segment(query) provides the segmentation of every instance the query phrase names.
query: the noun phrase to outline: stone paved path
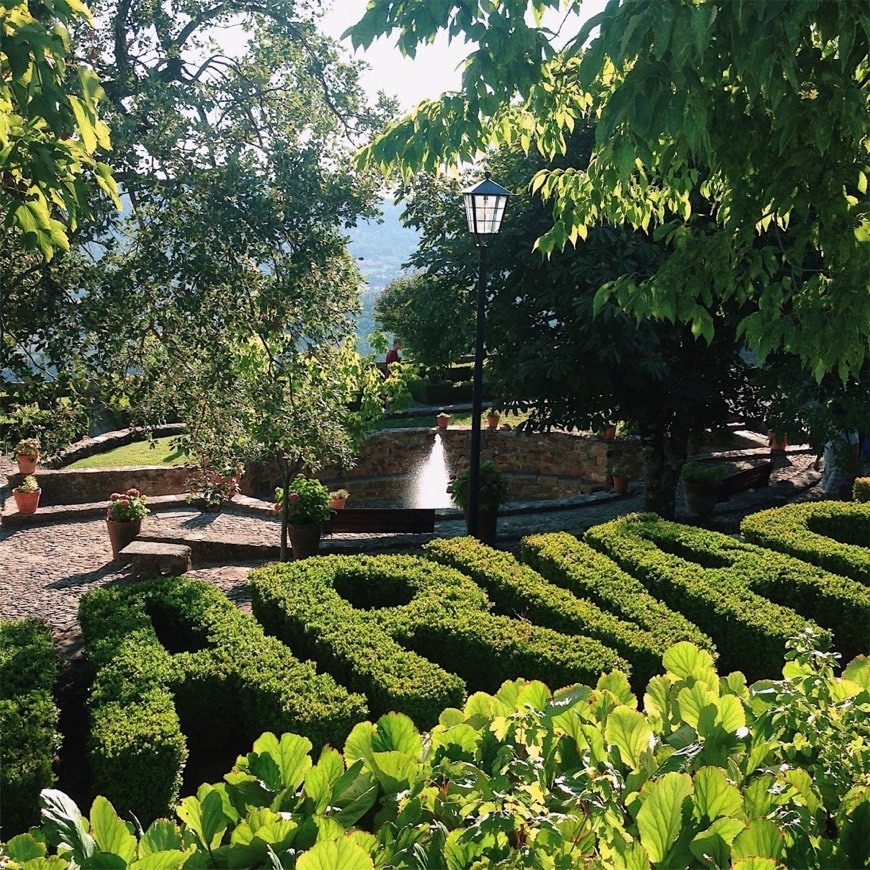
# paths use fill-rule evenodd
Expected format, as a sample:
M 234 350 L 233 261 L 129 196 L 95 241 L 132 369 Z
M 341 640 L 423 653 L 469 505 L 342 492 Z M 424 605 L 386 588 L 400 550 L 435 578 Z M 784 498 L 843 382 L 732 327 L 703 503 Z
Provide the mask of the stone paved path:
M 53 628 L 65 655 L 76 653 L 81 639 L 76 617 L 79 600 L 88 590 L 127 579 L 128 570 L 111 562 L 111 552 L 103 519 L 17 527 L 0 526 L 0 618 L 37 617 L 46 620 Z M 598 497 L 561 509 L 535 510 L 499 518 L 499 544 L 513 549 L 524 534 L 561 530 L 579 534 L 593 525 L 642 508 L 642 485 L 634 483 L 627 497 Z M 714 526 L 728 532 L 735 532 L 743 515 L 792 500 L 818 497 L 817 484 L 820 475 L 812 469 L 813 455 L 791 453 L 787 459 L 779 459 L 767 490 L 740 494 L 717 508 Z M 202 514 L 190 508 L 149 515 L 149 531 L 162 535 L 194 533 L 220 539 L 231 537 L 242 542 L 278 544 L 280 527 L 277 520 L 228 513 Z M 247 606 L 246 576 L 253 563 L 196 567 L 192 575 L 216 584 L 243 608 Z M 465 534 L 464 521 L 451 519 L 437 522 L 435 535 L 448 537 Z M 362 553 L 375 544 L 371 535 L 342 536 L 341 544 Z M 408 539 L 395 535 L 387 543 L 397 547 L 408 547 Z M 678 518 L 686 511 L 678 499 Z M 4 482 L 0 466 L 0 486 Z

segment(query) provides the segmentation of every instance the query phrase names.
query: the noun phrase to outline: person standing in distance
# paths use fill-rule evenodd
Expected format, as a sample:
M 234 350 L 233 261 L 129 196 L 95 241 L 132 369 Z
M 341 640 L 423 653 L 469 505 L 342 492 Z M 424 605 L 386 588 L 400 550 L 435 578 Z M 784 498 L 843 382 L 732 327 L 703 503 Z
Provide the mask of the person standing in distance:
M 392 346 L 387 352 L 385 361 L 388 371 L 391 363 L 400 362 L 399 351 L 403 345 L 399 339 L 394 339 Z

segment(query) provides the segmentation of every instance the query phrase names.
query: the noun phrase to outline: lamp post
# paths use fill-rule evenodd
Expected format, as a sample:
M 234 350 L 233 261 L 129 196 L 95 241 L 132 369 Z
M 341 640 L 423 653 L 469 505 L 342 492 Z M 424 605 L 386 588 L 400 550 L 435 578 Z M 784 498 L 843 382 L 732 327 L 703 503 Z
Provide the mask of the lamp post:
M 484 349 L 485 300 L 489 238 L 499 232 L 507 200 L 510 194 L 506 189 L 491 180 L 491 174 L 486 171 L 484 180 L 473 187 L 464 190 L 463 194 L 469 230 L 474 236 L 479 252 L 475 353 L 473 393 L 471 452 L 469 470 L 468 533 L 473 536 L 478 536 L 480 473 L 481 419 L 482 409 L 482 369 Z

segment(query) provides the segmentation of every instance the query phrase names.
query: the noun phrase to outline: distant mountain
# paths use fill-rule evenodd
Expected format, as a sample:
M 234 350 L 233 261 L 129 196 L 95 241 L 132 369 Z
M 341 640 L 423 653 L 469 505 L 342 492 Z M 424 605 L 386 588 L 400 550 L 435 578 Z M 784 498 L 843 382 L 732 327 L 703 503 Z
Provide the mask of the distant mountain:
M 362 292 L 362 307 L 357 326 L 358 346 L 361 353 L 368 353 L 371 349 L 365 338 L 376 329 L 373 317 L 375 300 L 389 283 L 403 274 L 403 266 L 417 246 L 419 235 L 417 231 L 404 227 L 400 219 L 401 208 L 387 199 L 381 205 L 382 220 L 363 222 L 349 232 L 349 250 L 357 260 L 357 265 L 367 283 Z

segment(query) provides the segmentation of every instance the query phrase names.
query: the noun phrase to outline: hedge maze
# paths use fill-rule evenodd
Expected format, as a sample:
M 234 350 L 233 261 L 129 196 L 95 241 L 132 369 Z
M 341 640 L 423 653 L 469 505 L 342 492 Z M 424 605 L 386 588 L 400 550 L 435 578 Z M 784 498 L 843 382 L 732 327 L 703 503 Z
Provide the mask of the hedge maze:
M 91 698 L 91 759 L 95 790 L 144 821 L 161 814 L 175 800 L 190 744 L 223 737 L 240 750 L 265 730 L 298 733 L 316 745 L 341 745 L 354 723 L 392 711 L 408 714 L 420 729 L 432 728 L 445 708 L 461 708 L 472 692 L 495 693 L 504 681 L 525 678 L 558 687 L 578 683 L 596 686 L 601 672 L 623 670 L 637 689 L 659 672 L 662 653 L 685 640 L 717 657 L 720 671 L 741 670 L 749 680 L 777 677 L 789 638 L 810 629 L 831 640 L 846 662 L 869 649 L 870 589 L 859 580 L 866 551 L 856 543 L 869 514 L 867 505 L 824 505 L 796 511 L 765 512 L 746 521 L 747 535 L 758 541 L 778 538 L 780 552 L 648 515 L 634 515 L 590 529 L 583 541 L 563 533 L 531 536 L 523 541 L 520 560 L 468 538 L 432 541 L 421 556 L 329 556 L 252 570 L 249 582 L 255 616 L 244 615 L 218 590 L 196 580 L 172 578 L 93 591 L 83 598 L 80 616 L 95 677 Z M 790 535 L 801 524 L 813 533 L 802 551 Z

